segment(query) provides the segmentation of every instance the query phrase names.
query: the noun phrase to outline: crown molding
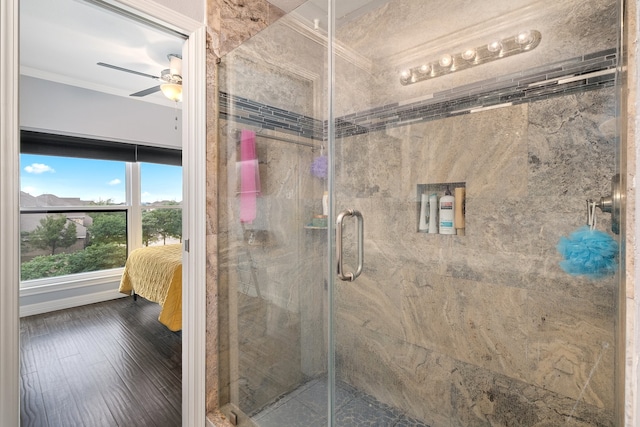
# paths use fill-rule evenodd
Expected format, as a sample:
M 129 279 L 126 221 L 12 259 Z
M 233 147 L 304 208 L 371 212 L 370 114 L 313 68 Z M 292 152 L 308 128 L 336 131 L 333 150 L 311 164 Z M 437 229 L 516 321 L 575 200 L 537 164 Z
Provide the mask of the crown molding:
M 278 20 L 283 24 L 292 30 L 313 41 L 326 48 L 328 47 L 328 38 L 326 32 L 321 29 L 315 30 L 304 23 L 306 21 L 298 14 L 293 12 Z M 343 45 L 343 44 L 335 40 L 334 45 L 334 51 L 336 55 L 364 71 L 371 73 L 373 69 L 373 61 Z

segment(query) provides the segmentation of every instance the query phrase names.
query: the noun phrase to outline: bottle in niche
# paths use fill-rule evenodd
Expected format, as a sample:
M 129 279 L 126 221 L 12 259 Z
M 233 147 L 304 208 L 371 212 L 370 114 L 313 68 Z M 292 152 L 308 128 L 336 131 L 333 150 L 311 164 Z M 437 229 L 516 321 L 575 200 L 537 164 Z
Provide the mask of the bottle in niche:
M 458 187 L 454 189 L 455 207 L 454 206 L 455 215 L 455 219 L 454 221 L 457 235 L 464 236 L 465 234 L 465 215 L 464 211 L 465 205 L 465 187 Z
M 421 194 L 421 204 L 418 230 L 421 232 L 425 232 L 429 231 L 429 207 L 428 202 L 429 204 L 429 199 L 427 194 Z
M 438 232 L 437 218 L 438 204 L 438 198 L 436 194 L 431 194 L 429 197 L 429 216 L 428 229 L 428 233 L 433 234 L 437 234 Z
M 456 234 L 455 224 L 454 220 L 455 202 L 455 198 L 451 194 L 449 187 L 446 188 L 445 195 L 440 198 L 439 205 L 439 234 Z

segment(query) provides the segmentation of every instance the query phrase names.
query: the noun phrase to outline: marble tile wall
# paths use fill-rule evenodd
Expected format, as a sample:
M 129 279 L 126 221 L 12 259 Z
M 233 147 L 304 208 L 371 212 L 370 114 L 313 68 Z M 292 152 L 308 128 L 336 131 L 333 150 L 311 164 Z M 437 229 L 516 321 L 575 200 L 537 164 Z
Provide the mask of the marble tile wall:
M 618 57 L 616 49 L 607 49 L 539 67 L 533 70 L 523 70 L 512 74 L 495 77 L 430 95 L 427 99 L 411 102 L 397 102 L 367 109 L 335 118 L 334 132 L 339 138 L 402 126 L 414 123 L 473 113 L 479 110 L 521 104 L 566 95 L 615 86 Z M 323 141 L 327 139 L 327 122 L 309 116 L 309 105 L 302 105 L 293 99 L 286 100 L 284 96 L 268 99 L 262 102 L 234 94 L 220 92 L 218 100 L 219 117 L 237 124 L 256 127 L 258 131 L 276 130 L 289 134 Z M 232 66 L 235 75 L 259 65 L 254 62 L 238 66 L 236 55 L 228 55 L 236 60 Z M 246 88 L 251 84 L 242 84 L 242 93 L 251 96 L 251 91 Z M 615 121 L 604 125 L 615 133 Z M 278 108 L 263 102 L 275 102 L 287 108 Z M 243 82 L 253 82 L 253 76 L 243 76 Z M 288 95 L 301 93 L 305 91 L 289 90 Z M 292 86 L 292 80 L 277 83 Z M 295 112 L 304 110 L 306 114 Z
M 338 85 L 343 89 L 336 92 L 336 116 L 342 116 L 377 106 L 423 98 L 432 94 L 460 87 L 495 76 L 503 76 L 591 53 L 609 49 L 617 44 L 617 9 L 613 0 L 565 1 L 542 0 L 533 4 L 526 0 L 492 0 L 489 7 L 477 6 L 472 2 L 456 0 L 436 4 L 411 0 L 393 0 L 383 7 L 338 29 L 336 35 L 338 45 L 351 54 L 336 57 Z M 542 33 L 541 44 L 532 51 L 415 84 L 404 86 L 398 84 L 401 70 L 437 60 L 442 54 L 460 52 L 470 46 L 479 47 L 493 39 L 517 34 L 521 29 L 536 29 Z M 376 88 L 375 93 L 357 89 L 370 85 Z
M 340 137 L 375 131 L 422 121 L 432 120 L 470 113 L 482 108 L 487 109 L 510 104 L 514 105 L 607 87 L 615 86 L 618 57 L 616 49 L 612 48 L 530 69 L 526 69 L 515 73 L 494 77 L 451 89 L 430 94 L 427 98 L 412 102 L 406 101 L 392 103 L 341 116 L 336 119 L 335 134 Z
M 207 22 L 210 36 L 209 45 L 212 54 L 218 57 L 223 56 L 271 24 L 284 15 L 283 11 L 265 0 L 207 0 Z
M 343 139 L 339 148 L 339 159 L 359 158 L 359 167 L 346 160 L 337 165 L 338 210 L 350 206 L 360 210 L 366 219 L 366 270 L 355 283 L 337 283 L 337 355 L 340 379 L 433 426 L 464 425 L 560 425 L 576 406 L 582 414 L 571 415 L 585 425 L 612 425 L 615 298 L 616 277 L 597 282 L 568 276 L 558 267 L 559 256 L 554 248 L 560 239 L 585 222 L 583 204 L 588 194 L 606 194 L 614 166 L 615 142 L 598 132 L 598 125 L 614 116 L 614 89 L 605 89 L 398 128 Z M 425 235 L 415 232 L 416 214 L 415 183 L 467 182 L 466 236 Z M 605 215 L 600 215 L 600 226 L 604 231 L 610 225 Z
M 640 282 L 637 278 L 636 260 L 640 258 L 636 235 L 636 226 L 637 186 L 635 182 L 638 174 L 638 167 L 636 150 L 640 143 L 640 136 L 637 131 L 636 119 L 638 112 L 638 58 L 636 47 L 639 34 L 637 1 L 624 1 L 625 8 L 622 41 L 625 53 L 623 63 L 627 70 L 626 77 L 623 81 L 621 104 L 627 118 L 620 121 L 620 133 L 624 143 L 621 152 L 621 165 L 622 187 L 626 189 L 625 195 L 626 203 L 622 218 L 626 230 L 623 239 L 625 249 L 625 291 L 619 293 L 619 313 L 617 334 L 620 344 L 624 343 L 625 352 L 620 351 L 617 358 L 618 376 L 625 379 L 618 382 L 616 392 L 618 399 L 618 416 L 616 420 L 620 425 L 632 426 L 640 423 L 640 406 L 637 401 L 638 378 L 636 374 L 636 362 L 640 357 L 640 332 L 636 325 L 638 313 L 637 306 L 637 290 Z

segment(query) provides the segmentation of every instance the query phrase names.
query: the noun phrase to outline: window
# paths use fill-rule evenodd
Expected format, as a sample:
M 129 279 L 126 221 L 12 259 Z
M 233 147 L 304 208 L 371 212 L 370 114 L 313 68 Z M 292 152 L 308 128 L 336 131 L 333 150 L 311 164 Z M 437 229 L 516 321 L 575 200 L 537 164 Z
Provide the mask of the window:
M 123 267 L 127 256 L 127 237 L 126 233 L 127 219 L 127 211 L 98 211 L 86 210 L 82 211 L 50 210 L 45 213 L 21 212 L 21 280 L 23 281 Z
M 141 163 L 141 194 L 142 242 L 144 246 L 178 243 L 182 241 L 182 174 L 181 167 L 159 164 Z
M 103 156 L 113 160 L 101 160 L 103 145 L 95 152 L 88 153 L 78 149 L 74 154 L 83 154 L 93 158 L 56 156 L 48 152 L 41 154 L 37 144 L 24 144 L 20 158 L 21 180 L 20 202 L 21 208 L 21 273 L 22 287 L 30 287 L 29 280 L 112 269 L 123 267 L 129 250 L 142 245 L 176 243 L 181 241 L 182 229 L 182 171 L 180 166 L 117 160 L 119 154 L 108 153 Z M 147 148 L 153 155 L 150 161 L 163 161 L 167 159 L 163 149 Z M 134 157 L 144 150 L 135 149 Z M 116 152 L 123 147 L 118 143 Z M 108 143 L 102 142 L 108 148 Z

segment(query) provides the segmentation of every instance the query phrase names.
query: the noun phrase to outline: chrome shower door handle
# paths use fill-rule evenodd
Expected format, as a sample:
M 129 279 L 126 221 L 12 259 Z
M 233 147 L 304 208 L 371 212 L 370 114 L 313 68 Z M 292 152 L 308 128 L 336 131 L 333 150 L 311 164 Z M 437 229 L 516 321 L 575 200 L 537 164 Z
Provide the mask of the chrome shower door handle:
M 363 272 L 363 257 L 364 253 L 363 240 L 363 219 L 362 215 L 359 211 L 352 209 L 346 209 L 337 216 L 336 223 L 336 243 L 337 265 L 337 273 L 339 278 L 344 281 L 353 281 Z M 346 217 L 355 217 L 357 222 L 357 233 L 358 255 L 358 264 L 355 272 L 344 273 L 343 256 L 343 229 L 343 222 Z

